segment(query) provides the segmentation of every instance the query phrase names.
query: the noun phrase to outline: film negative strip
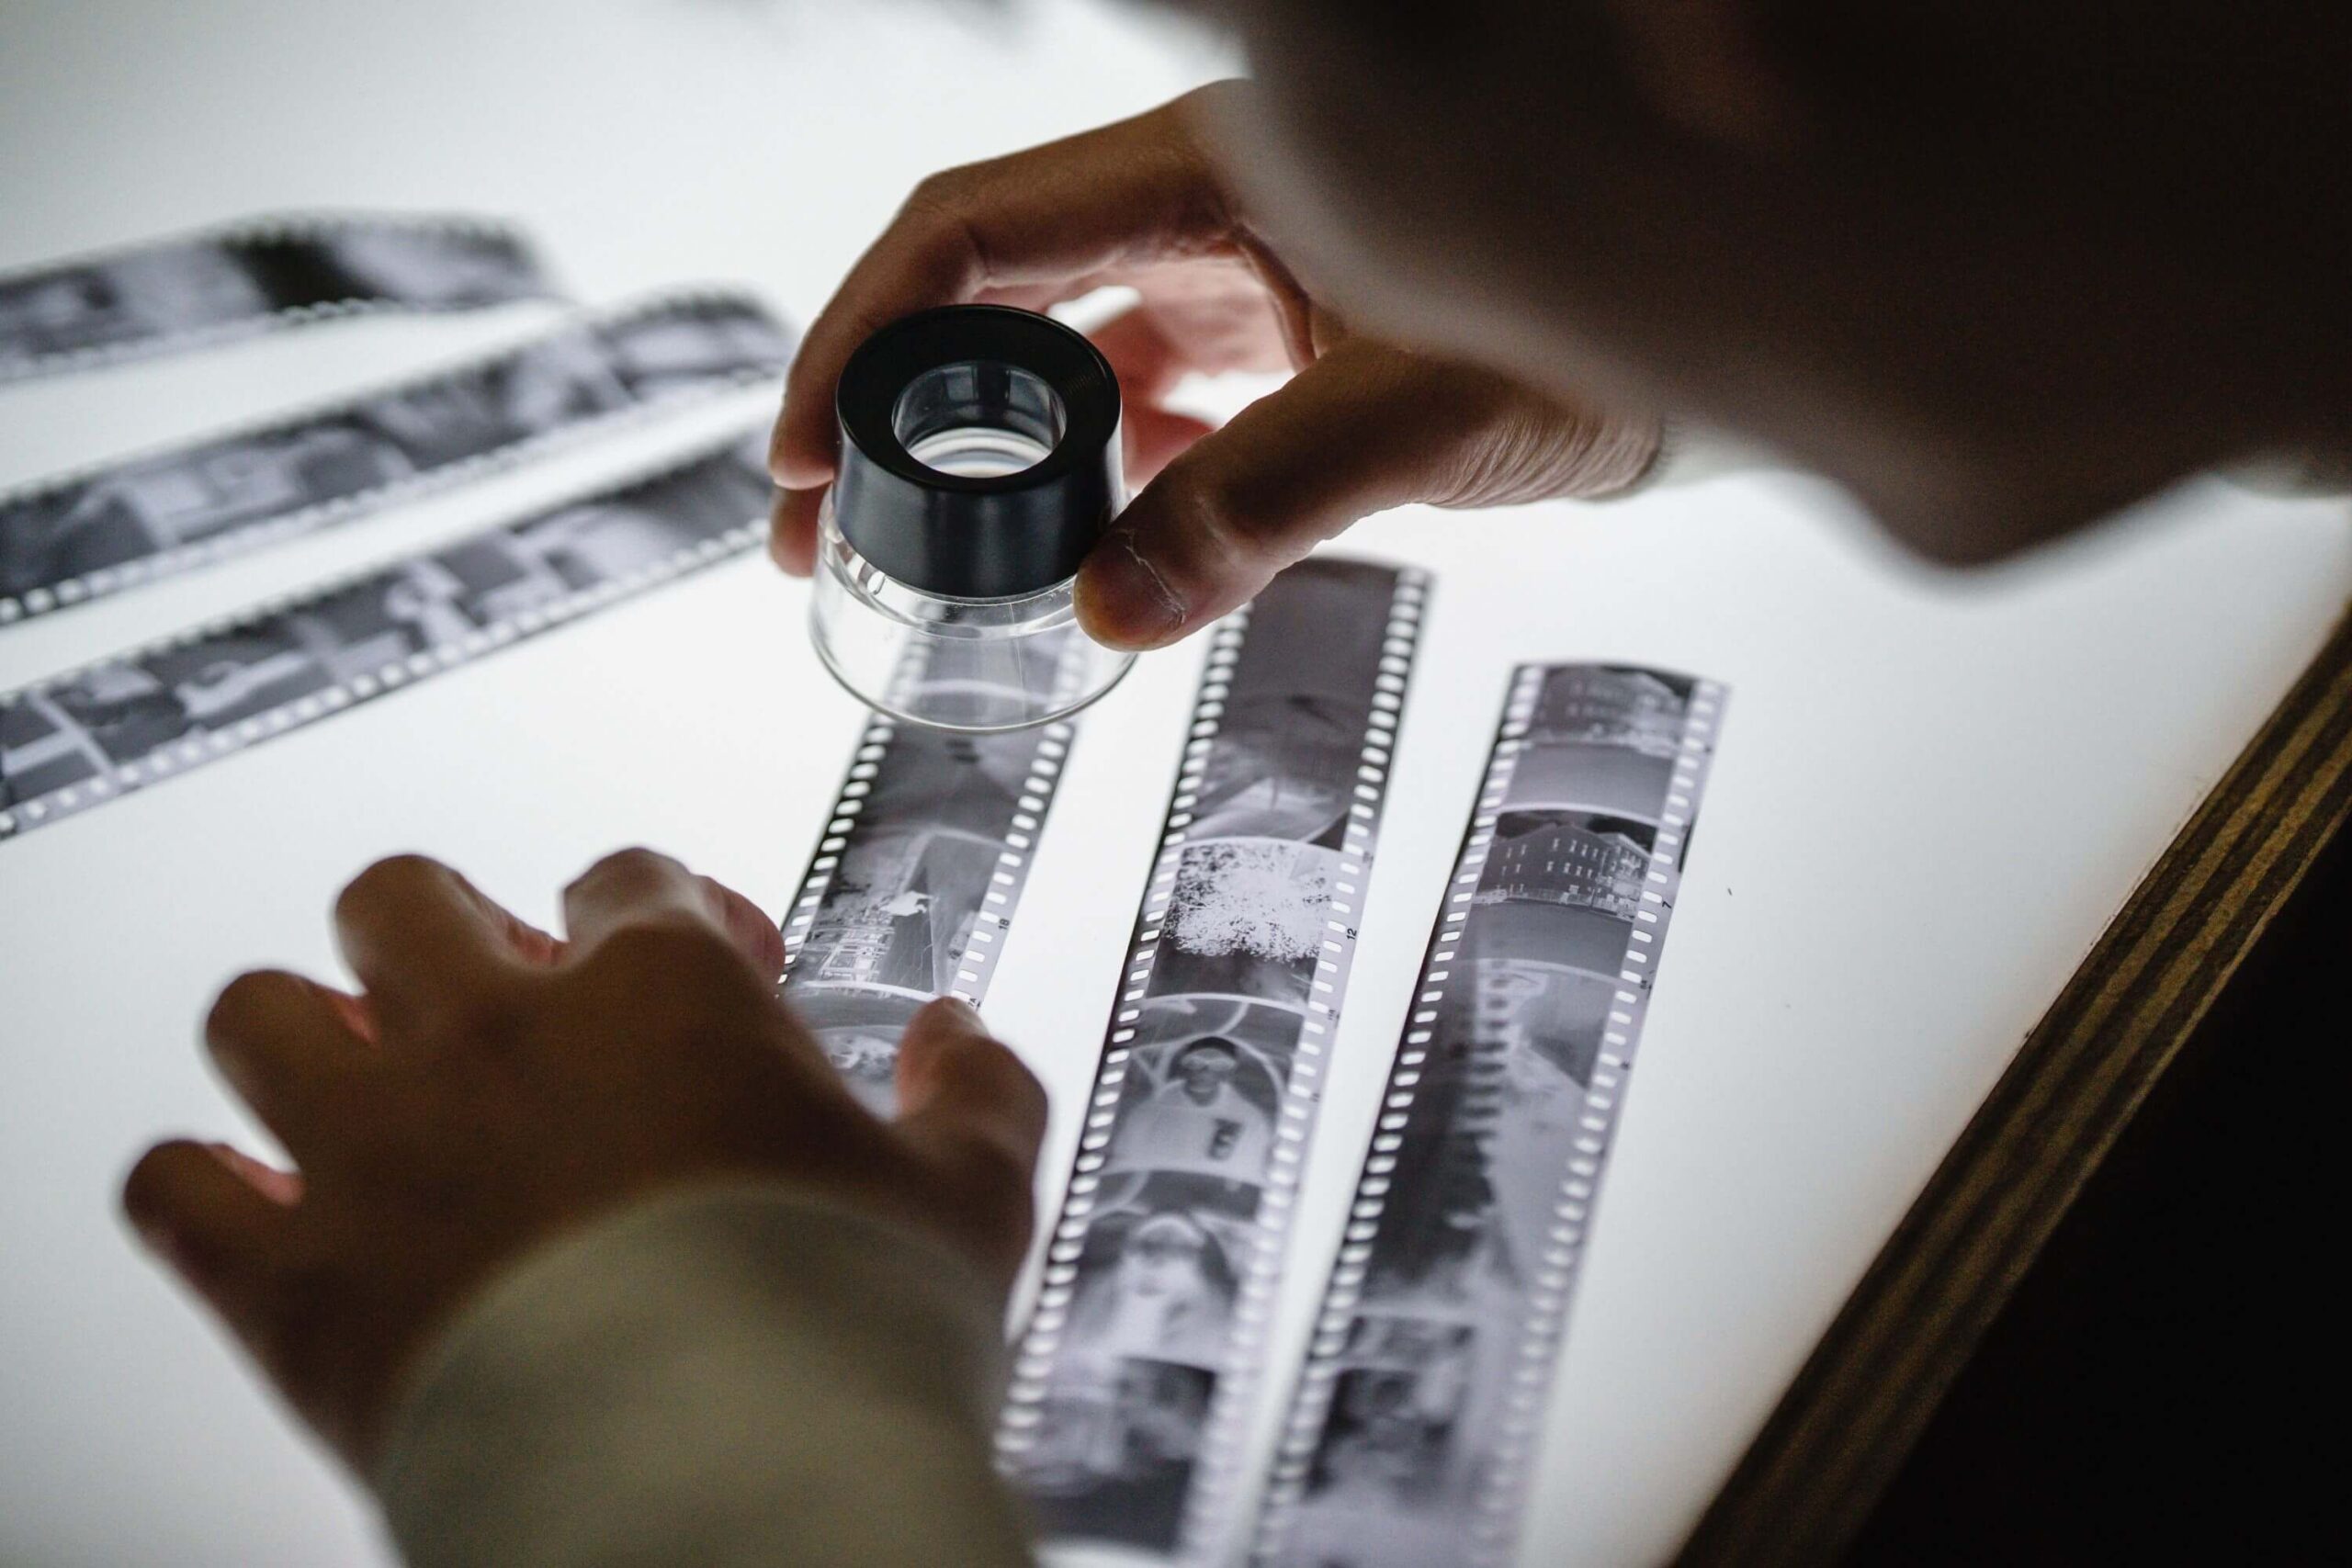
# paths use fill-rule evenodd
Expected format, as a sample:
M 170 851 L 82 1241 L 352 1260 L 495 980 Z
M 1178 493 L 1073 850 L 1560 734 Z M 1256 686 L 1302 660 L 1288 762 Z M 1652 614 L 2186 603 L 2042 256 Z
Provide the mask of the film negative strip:
M 0 840 L 43 826 L 424 679 L 757 545 L 772 492 L 760 438 L 739 434 L 721 447 L 630 483 L 279 601 L 0 696 Z
M 1297 564 L 1214 633 L 1186 749 L 1114 1009 L 1066 1199 L 1051 1235 L 1038 1300 L 1021 1342 L 998 1436 L 1001 1466 L 1031 1497 L 1049 1535 L 1166 1552 L 1214 1528 L 1230 1486 L 1229 1451 L 1261 1361 L 1289 1213 L 1327 1072 L 1428 585 L 1423 574 L 1331 557 Z
M 1254 1562 L 1306 1568 L 1439 1568 L 1504 1562 L 1514 1545 L 1534 1440 L 1724 705 L 1721 686 L 1659 671 L 1600 665 L 1521 667 L 1423 968 L 1276 1457 L 1256 1535 Z
M 516 347 L 275 421 L 0 493 L 0 626 L 349 518 L 528 459 L 631 418 L 780 375 L 793 352 L 793 336 L 747 295 L 674 295 L 577 324 Z
M 533 251 L 513 229 L 495 221 L 458 217 L 288 215 L 249 220 L 198 232 L 0 273 L 0 383 L 183 350 L 296 323 L 368 312 L 433 312 L 556 297 Z
M 653 411 L 780 376 L 795 339 L 753 299 L 737 293 L 680 293 L 601 315 L 514 347 L 287 417 L 0 493 L 0 625 L 89 599 L 505 468 Z
M 1007 936 L 1035 847 L 1076 732 L 1069 721 L 990 735 L 950 732 L 876 715 L 866 725 L 784 931 L 787 958 L 781 988 L 861 1101 L 882 1115 L 894 1114 L 896 1066 L 899 1038 L 917 1010 L 941 995 L 980 1005 Z M 964 682 L 949 649 L 940 648 L 899 677 L 901 683 Z

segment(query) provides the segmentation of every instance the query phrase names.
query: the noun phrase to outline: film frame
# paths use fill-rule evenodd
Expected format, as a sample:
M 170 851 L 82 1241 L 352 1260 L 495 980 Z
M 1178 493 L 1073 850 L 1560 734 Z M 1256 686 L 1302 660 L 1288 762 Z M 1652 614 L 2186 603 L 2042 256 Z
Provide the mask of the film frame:
M 317 212 L 253 217 L 165 238 L 130 243 L 0 272 L 0 385 L 195 349 L 282 328 L 364 314 L 445 312 L 559 297 L 535 250 L 515 228 L 498 220 L 458 215 L 377 215 Z
M 0 841 L 62 819 L 393 692 L 753 548 L 764 538 L 772 485 L 764 468 L 764 421 L 759 434 L 743 433 L 620 484 L 237 613 L 0 695 Z
M 1250 1551 L 1260 1568 L 1436 1568 L 1503 1563 L 1517 1543 L 1533 1449 L 1727 695 L 1714 682 L 1621 665 L 1521 665 L 1510 679 L 1505 711 L 1424 963 L 1282 1431 Z M 1623 923 L 1617 961 L 1586 967 L 1525 957 L 1593 946 L 1604 919 Z M 1527 1206 L 1514 1236 L 1501 1210 L 1512 1163 Z M 1598 984 L 1599 1010 L 1580 1008 L 1569 975 Z M 1679 699 L 1670 746 L 1660 723 L 1668 694 Z
M 782 923 L 787 958 L 779 988 L 863 1103 L 886 1117 L 896 1112 L 894 1079 L 899 1038 L 917 1010 L 943 995 L 980 1006 L 1010 931 L 1031 862 L 1077 731 L 1071 720 L 988 735 L 945 731 L 875 714 L 865 726 L 796 899 Z M 920 682 L 927 672 L 910 670 L 900 680 Z
M 732 290 L 675 290 L 573 321 L 510 346 L 179 444 L 38 479 L 0 494 L 0 626 L 70 606 L 509 469 L 654 415 L 781 376 L 795 337 L 752 296 Z
M 1261 1359 L 1288 1225 L 1340 1011 L 1396 738 L 1430 584 L 1425 572 L 1318 556 L 1292 568 L 1213 632 L 1186 741 L 1091 1088 L 1066 1196 L 1051 1229 L 1037 1297 L 1021 1337 L 997 1438 L 1000 1468 L 1032 1497 L 1052 1539 L 1101 1540 L 1160 1553 L 1188 1549 L 1222 1527 Z M 1187 1255 L 1194 1283 L 1164 1309 L 1139 1281 L 1155 1254 Z

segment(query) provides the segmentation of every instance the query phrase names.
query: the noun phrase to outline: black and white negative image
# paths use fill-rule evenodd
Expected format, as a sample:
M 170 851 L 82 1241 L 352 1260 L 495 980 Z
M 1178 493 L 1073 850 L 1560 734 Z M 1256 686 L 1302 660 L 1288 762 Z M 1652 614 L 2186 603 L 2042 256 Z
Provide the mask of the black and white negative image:
M 1109 1170 L 1167 1170 L 1261 1183 L 1272 1155 L 1282 1100 L 1305 1021 L 1301 1013 L 1283 1007 L 1222 997 L 1187 997 L 1150 1000 L 1143 1006 L 1106 1158 Z
M 1688 676 L 1607 664 L 1562 666 L 1546 673 L 1505 796 L 1507 809 L 1541 807 L 1579 810 L 1655 822 L 1667 795 L 1694 683 Z
M 1636 932 L 1664 929 L 1651 877 L 1695 682 L 1619 667 L 1569 666 L 1545 671 L 1499 809 L 1464 850 L 1481 863 L 1465 921 L 1434 942 L 1423 984 L 1436 1006 L 1408 1027 L 1389 1085 L 1411 1087 L 1388 1168 L 1363 1177 L 1358 1194 L 1378 1193 L 1378 1218 L 1356 1289 L 1345 1348 L 1329 1362 L 1329 1404 L 1273 1562 L 1344 1568 L 1468 1562 L 1479 1514 L 1505 1490 L 1518 1452 L 1504 1430 L 1505 1404 L 1525 1376 L 1531 1321 L 1565 1313 L 1566 1267 L 1586 1225 L 1611 1118 L 1640 1021 L 1651 966 L 1629 958 Z
M 1330 903 L 1341 861 L 1340 851 L 1272 839 L 1248 838 L 1190 842 L 1182 848 L 1148 990 L 1149 996 L 1213 995 L 1237 997 L 1297 1008 L 1306 1004 L 1327 934 Z
M 1148 968 L 1114 1022 L 1100 1094 L 1116 1086 L 1106 1137 L 1081 1164 L 1069 1215 L 1088 1214 L 1074 1266 L 1056 1295 L 1052 1269 L 1027 1346 L 1051 1361 L 1034 1404 L 1008 1415 L 1007 1460 L 1055 1537 L 1093 1539 L 1160 1552 L 1177 1548 L 1219 1382 L 1238 1348 L 1232 1305 L 1254 1257 L 1295 1067 L 1308 1030 L 1324 1034 L 1338 995 L 1348 922 L 1334 923 L 1351 855 L 1369 852 L 1363 761 L 1377 696 L 1394 709 L 1410 639 L 1391 639 L 1399 573 L 1363 563 L 1313 559 L 1283 574 L 1250 608 L 1229 667 L 1211 660 L 1200 707 L 1216 716 L 1175 857 L 1171 888 L 1139 938 L 1136 965 Z
M 367 502 L 414 491 L 431 476 L 451 474 L 493 455 L 552 438 L 691 392 L 714 390 L 778 373 L 791 350 L 791 337 L 751 300 L 713 297 L 673 301 L 557 333 L 523 347 L 276 423 L 191 445 L 0 496 L 0 621 L 95 592 L 147 575 L 154 567 L 315 525 L 327 516 L 356 517 Z
M 95 665 L 0 697 L 0 837 L 196 764 L 222 750 L 311 720 L 571 615 L 584 604 L 744 547 L 766 507 L 770 486 L 756 453 L 732 448 L 605 495 L 493 528 L 220 628 Z
M 1325 1438 L 1313 1457 L 1294 1538 L 1295 1561 L 1348 1568 L 1393 1563 L 1434 1563 L 1458 1560 L 1467 1544 L 1457 1502 L 1474 1491 L 1474 1478 L 1462 1473 L 1460 1438 L 1497 1414 L 1491 1396 L 1480 1406 L 1480 1329 L 1465 1317 L 1374 1315 L 1352 1318 L 1337 1365 Z
M 861 1100 L 880 1112 L 893 1109 L 898 1041 L 907 1021 L 930 999 L 954 992 L 977 933 L 1000 942 L 1013 910 L 1027 857 L 1007 851 L 1032 841 L 1051 796 L 1037 776 L 1041 748 L 1062 749 L 1061 727 L 976 737 L 903 724 L 895 728 L 881 757 L 853 770 L 860 804 L 806 932 L 797 942 L 784 991 Z
M 1473 898 L 1473 913 L 1462 944 L 1471 966 L 1566 970 L 1597 976 L 1612 985 L 1620 978 L 1645 886 L 1657 829 L 1639 819 L 1571 811 L 1507 811 L 1499 817 Z
M 1513 1383 L 1527 1296 L 1546 1270 L 1563 1165 L 1581 1135 L 1587 1088 L 1567 1058 L 1588 1049 L 1547 1034 L 1527 1010 L 1543 1006 L 1544 991 L 1509 970 L 1450 983 L 1415 1070 L 1419 1084 L 1394 1159 L 1350 1338 L 1293 1528 L 1294 1562 L 1352 1565 L 1459 1562 L 1464 1529 L 1495 1472 L 1498 1420 Z M 1408 1343 L 1429 1348 L 1430 1364 L 1401 1369 L 1372 1351 Z M 1417 1554 L 1401 1551 L 1398 1532 L 1427 1529 Z M 1375 1555 L 1347 1555 L 1360 1533 Z
M 1023 1455 L 1020 1476 L 1053 1535 L 1113 1540 L 1160 1551 L 1174 1548 L 1218 1372 L 1228 1345 L 1239 1281 L 1248 1263 L 1261 1190 L 1257 1184 L 1178 1172 L 1130 1172 L 1103 1180 L 1081 1254 L 1079 1284 L 1063 1324 L 1053 1386 L 1036 1411 L 1038 1444 Z
M 1364 613 L 1367 597 L 1385 604 L 1396 587 L 1394 570 L 1369 563 L 1316 558 L 1283 574 L 1282 600 L 1253 609 L 1241 658 L 1235 667 L 1186 834 L 1194 842 L 1249 836 L 1336 850 L 1343 837 L 1387 634 L 1385 616 Z
M 47 360 L 95 352 L 116 356 L 171 347 L 175 339 L 216 340 L 227 331 L 266 326 L 274 316 L 317 307 L 355 303 L 421 310 L 464 309 L 548 296 L 550 288 L 528 250 L 514 235 L 495 228 L 421 221 L 348 220 L 179 239 L 0 277 L 0 378 L 38 371 Z

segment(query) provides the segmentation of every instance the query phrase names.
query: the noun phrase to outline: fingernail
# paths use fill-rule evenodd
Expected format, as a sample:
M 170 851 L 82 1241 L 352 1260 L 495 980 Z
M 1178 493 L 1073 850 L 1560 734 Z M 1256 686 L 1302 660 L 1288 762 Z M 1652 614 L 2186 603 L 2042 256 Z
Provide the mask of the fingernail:
M 1184 604 L 1161 574 L 1136 547 L 1131 529 L 1114 532 L 1088 562 L 1076 587 L 1076 604 L 1080 621 L 1096 639 L 1116 649 L 1141 649 L 1155 648 L 1172 638 L 1184 624 Z

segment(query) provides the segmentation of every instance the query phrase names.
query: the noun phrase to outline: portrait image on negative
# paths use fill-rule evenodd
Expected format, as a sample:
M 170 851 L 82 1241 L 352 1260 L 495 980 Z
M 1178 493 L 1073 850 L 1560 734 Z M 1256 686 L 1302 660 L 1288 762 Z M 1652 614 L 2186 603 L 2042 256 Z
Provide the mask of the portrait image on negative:
M 1157 998 L 1143 1006 L 1106 1157 L 1109 1169 L 1187 1171 L 1249 1181 L 1262 1180 L 1272 1151 L 1280 1103 L 1305 1018 L 1298 1010 L 1226 997 Z

